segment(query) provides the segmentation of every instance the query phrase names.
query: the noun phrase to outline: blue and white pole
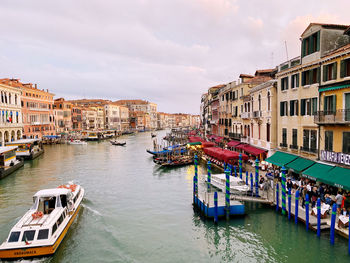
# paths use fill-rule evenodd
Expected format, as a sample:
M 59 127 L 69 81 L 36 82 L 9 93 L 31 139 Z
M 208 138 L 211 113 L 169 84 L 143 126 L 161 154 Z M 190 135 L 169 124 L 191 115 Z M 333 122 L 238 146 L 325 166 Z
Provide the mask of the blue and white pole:
M 253 175 L 254 174 L 250 173 L 250 177 L 251 187 L 251 196 L 253 196 L 253 191 L 254 193 L 253 188 Z
M 225 197 L 226 213 L 226 219 L 228 220 L 230 216 L 230 174 L 229 170 L 227 170 L 225 171 L 226 177 L 226 186 L 225 191 L 226 189 Z
M 260 160 L 256 159 L 255 164 L 255 177 L 256 193 L 256 197 L 259 197 L 259 161 Z
M 278 212 L 279 208 L 279 185 L 277 182 L 276 187 L 276 212 Z
M 292 219 L 291 218 L 291 190 L 289 187 L 288 192 L 288 220 Z
M 211 177 L 211 164 L 210 159 L 207 163 L 208 178 L 207 179 L 207 190 L 210 191 Z
M 297 190 L 295 196 L 295 224 L 299 223 L 298 222 L 298 213 L 299 197 L 299 190 Z
M 305 205 L 306 221 L 306 230 L 310 229 L 309 228 L 309 203 L 310 203 L 309 199 L 309 195 L 307 194 L 306 193 L 305 201 Z
M 335 227 L 336 215 L 337 205 L 335 204 L 333 204 L 332 211 L 331 221 L 330 236 L 330 241 L 331 245 L 335 245 L 334 244 Z
M 240 152 L 239 157 L 239 171 L 240 179 L 242 179 L 242 155 Z
M 286 213 L 286 170 L 284 166 L 282 168 L 282 185 L 281 183 L 282 191 L 282 214 L 285 215 Z
M 321 231 L 321 201 L 319 197 L 317 200 L 317 236 L 320 237 Z

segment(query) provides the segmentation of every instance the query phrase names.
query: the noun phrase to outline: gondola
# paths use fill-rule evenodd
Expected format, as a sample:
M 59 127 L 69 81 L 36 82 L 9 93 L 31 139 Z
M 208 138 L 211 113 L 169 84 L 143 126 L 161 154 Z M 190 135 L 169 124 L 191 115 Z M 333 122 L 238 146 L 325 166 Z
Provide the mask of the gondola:
M 110 141 L 111 144 L 117 146 L 125 146 L 126 144 L 126 142 L 120 142 L 114 141 Z

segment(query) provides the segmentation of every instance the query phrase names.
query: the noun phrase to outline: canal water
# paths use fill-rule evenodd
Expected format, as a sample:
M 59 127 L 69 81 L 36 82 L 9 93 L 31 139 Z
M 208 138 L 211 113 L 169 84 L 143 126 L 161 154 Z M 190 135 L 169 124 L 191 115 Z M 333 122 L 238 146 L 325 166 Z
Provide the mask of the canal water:
M 87 146 L 77 145 L 60 145 L 46 146 L 44 155 L 33 161 L 27 162 L 22 169 L 0 181 L 0 236 L 1 242 L 6 238 L 11 228 L 31 205 L 33 193 L 41 189 L 55 187 L 72 179 L 83 185 L 86 191 L 86 196 L 80 213 L 55 255 L 52 257 L 33 260 L 39 262 L 349 262 L 350 258 L 347 254 L 347 241 L 337 236 L 334 247 L 329 244 L 329 235 L 323 232 L 320 240 L 313 231 L 306 232 L 304 224 L 289 223 L 287 218 L 277 214 L 269 207 L 253 204 L 246 204 L 247 216 L 227 221 L 222 221 L 216 226 L 210 221 L 203 221 L 192 209 L 192 180 L 194 172 L 193 166 L 170 169 L 163 169 L 154 164 L 151 157 L 145 150 L 152 147 L 151 133 L 140 133 L 136 135 L 122 137 L 127 143 L 126 147 L 111 146 L 108 141 L 100 142 L 89 142 Z M 203 164 L 199 170 L 200 174 L 206 174 L 206 169 Z M 166 133 L 160 131 L 158 138 Z

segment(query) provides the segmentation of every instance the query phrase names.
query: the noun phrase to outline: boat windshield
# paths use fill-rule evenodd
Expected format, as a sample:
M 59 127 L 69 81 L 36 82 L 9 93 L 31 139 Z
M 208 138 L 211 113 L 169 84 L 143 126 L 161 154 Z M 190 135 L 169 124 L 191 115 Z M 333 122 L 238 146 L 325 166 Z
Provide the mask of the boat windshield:
M 15 232 L 11 232 L 8 242 L 17 242 L 19 239 L 20 233 L 22 232 L 18 231 L 13 231 Z
M 42 214 L 50 214 L 55 208 L 57 204 L 56 203 L 56 197 L 41 197 L 39 203 L 38 208 L 37 206 L 37 211 L 40 211 L 44 213 Z M 61 203 L 59 200 L 59 204 L 61 208 Z
M 33 210 L 37 210 L 39 199 L 38 197 L 34 196 L 33 199 L 33 204 L 31 208 Z

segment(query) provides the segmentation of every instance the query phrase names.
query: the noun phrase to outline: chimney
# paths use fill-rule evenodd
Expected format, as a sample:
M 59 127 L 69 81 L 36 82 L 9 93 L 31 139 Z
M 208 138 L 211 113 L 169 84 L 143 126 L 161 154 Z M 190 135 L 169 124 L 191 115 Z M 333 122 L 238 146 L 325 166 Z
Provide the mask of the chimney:
M 37 89 L 37 84 L 35 84 L 35 89 Z

